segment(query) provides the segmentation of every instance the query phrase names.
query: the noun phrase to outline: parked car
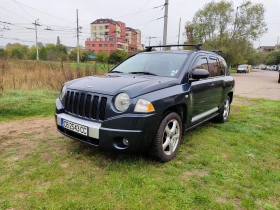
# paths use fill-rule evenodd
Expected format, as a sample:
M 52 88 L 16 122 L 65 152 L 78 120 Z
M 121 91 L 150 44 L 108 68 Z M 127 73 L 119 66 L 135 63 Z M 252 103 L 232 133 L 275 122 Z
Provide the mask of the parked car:
M 104 75 L 86 77 L 66 82 L 61 89 L 60 97 L 56 101 L 56 108 L 55 119 L 58 131 L 71 138 L 106 150 L 129 151 L 147 151 L 156 160 L 166 162 L 174 158 L 178 150 L 184 134 L 189 130 L 211 119 L 215 118 L 217 122 L 227 122 L 230 112 L 230 106 L 232 101 L 235 82 L 229 74 L 226 62 L 220 55 L 211 51 L 200 50 L 200 45 L 178 45 L 182 46 L 194 46 L 197 50 L 151 51 L 155 47 L 171 47 L 169 46 L 162 46 L 146 47 L 146 51 L 135 54 L 115 67 L 108 73 Z
M 269 71 L 273 70 L 273 67 L 271 66 L 267 66 L 266 70 L 270 70 Z
M 241 72 L 248 73 L 248 65 L 246 64 L 242 64 L 244 65 L 239 65 L 237 69 L 237 73 L 243 73 Z
M 261 65 L 261 70 L 266 70 L 267 66 L 265 65 Z

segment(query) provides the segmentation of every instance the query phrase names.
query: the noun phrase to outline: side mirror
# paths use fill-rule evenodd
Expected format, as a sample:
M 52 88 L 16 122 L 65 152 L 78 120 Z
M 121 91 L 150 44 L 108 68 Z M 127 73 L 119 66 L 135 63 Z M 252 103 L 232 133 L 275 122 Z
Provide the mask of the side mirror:
M 208 78 L 209 76 L 209 72 L 207 70 L 203 69 L 195 69 L 192 73 L 192 79 L 195 79 L 200 80 L 198 79 Z

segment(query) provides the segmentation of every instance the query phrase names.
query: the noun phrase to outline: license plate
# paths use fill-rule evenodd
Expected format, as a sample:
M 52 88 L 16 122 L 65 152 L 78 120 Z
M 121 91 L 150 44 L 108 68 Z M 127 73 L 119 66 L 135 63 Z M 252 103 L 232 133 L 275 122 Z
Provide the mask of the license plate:
M 66 128 L 67 129 L 83 135 L 86 136 L 88 135 L 88 127 L 87 127 L 83 125 L 78 124 L 64 119 L 61 119 L 61 123 L 62 127 Z

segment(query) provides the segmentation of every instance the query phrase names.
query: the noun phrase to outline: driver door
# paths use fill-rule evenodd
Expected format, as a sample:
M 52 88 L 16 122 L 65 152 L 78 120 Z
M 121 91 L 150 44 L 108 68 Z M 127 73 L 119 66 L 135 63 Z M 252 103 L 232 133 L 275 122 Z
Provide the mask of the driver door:
M 215 108 L 214 99 L 214 95 L 215 90 L 214 87 L 213 78 L 209 77 L 211 78 L 201 79 L 197 81 L 193 81 L 191 82 L 190 91 L 190 95 L 192 102 L 192 116 L 191 123 L 193 124 L 198 122 L 202 120 L 209 115 L 217 111 L 218 109 L 219 108 Z M 207 56 L 201 56 L 196 59 L 191 68 L 190 73 L 190 78 L 193 70 L 198 69 L 204 69 L 208 71 L 209 71 L 209 67 L 208 58 Z

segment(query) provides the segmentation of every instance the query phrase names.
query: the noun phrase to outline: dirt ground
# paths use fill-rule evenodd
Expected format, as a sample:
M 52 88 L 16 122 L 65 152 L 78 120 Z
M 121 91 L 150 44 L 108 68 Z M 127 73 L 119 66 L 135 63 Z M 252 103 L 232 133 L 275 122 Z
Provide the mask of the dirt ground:
M 247 74 L 243 73 L 233 74 L 232 76 L 234 77 L 235 81 L 235 95 L 238 95 L 243 97 L 252 98 L 260 98 L 276 100 L 280 100 L 280 85 L 278 82 L 279 72 L 275 71 L 270 71 L 253 69 L 250 73 Z

